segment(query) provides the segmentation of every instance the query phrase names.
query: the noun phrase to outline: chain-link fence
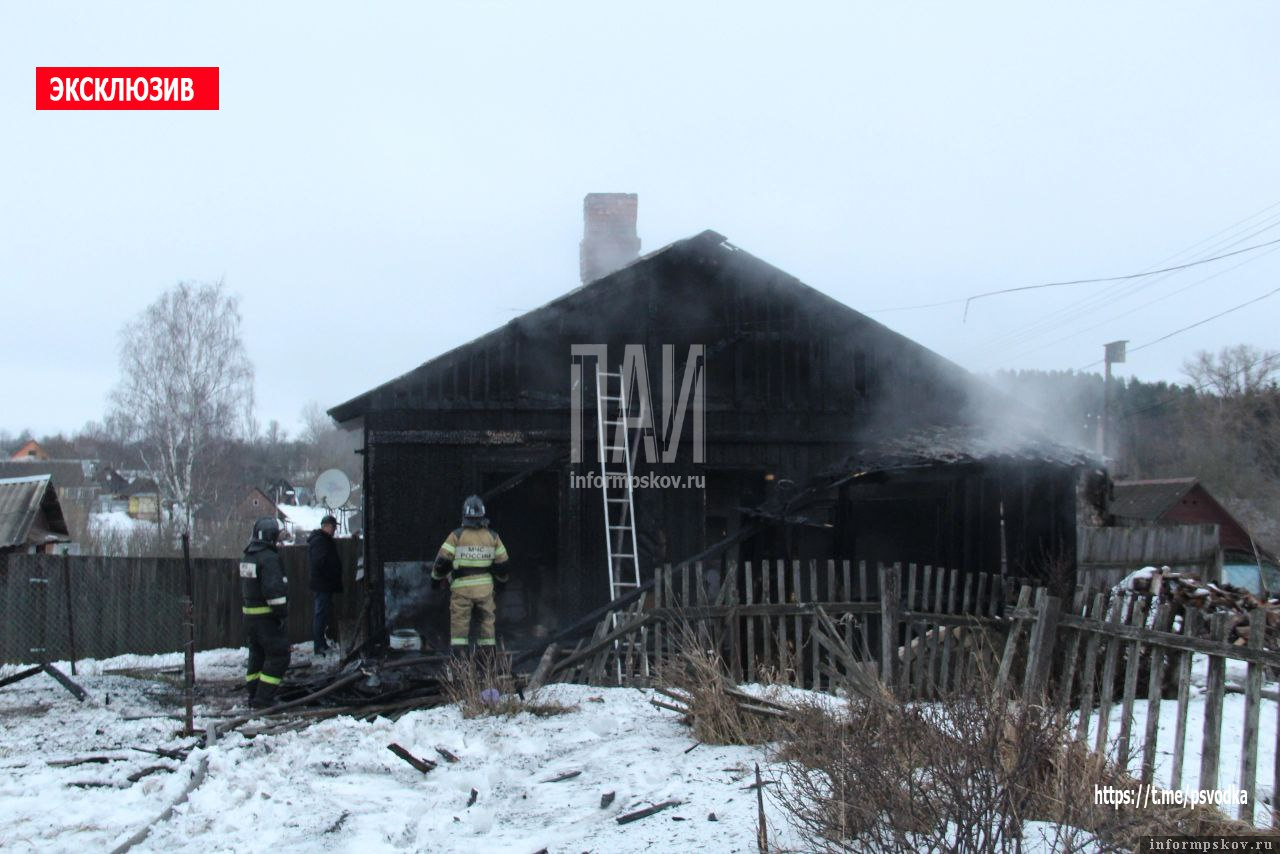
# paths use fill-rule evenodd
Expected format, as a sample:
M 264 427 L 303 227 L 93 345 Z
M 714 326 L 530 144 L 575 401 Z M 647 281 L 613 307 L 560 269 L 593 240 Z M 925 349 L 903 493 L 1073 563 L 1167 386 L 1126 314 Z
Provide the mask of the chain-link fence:
M 181 562 L 168 559 L 65 557 L 46 555 L 10 555 L 0 566 L 0 606 L 5 617 L 0 625 L 0 663 L 37 663 L 78 658 L 107 658 L 127 653 L 148 654 L 174 651 L 182 648 Z

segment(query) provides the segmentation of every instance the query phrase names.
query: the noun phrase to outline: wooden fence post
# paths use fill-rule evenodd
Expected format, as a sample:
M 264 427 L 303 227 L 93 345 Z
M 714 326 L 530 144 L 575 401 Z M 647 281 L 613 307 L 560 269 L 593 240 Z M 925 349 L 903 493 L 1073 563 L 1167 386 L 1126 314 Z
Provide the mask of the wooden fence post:
M 995 691 L 998 695 L 1003 694 L 1007 686 L 1012 670 L 1013 662 L 1022 633 L 1025 627 L 1026 618 L 1025 613 L 1031 602 L 1031 587 L 1024 585 L 1020 591 L 1016 606 L 1017 612 L 1007 638 L 1004 652 L 999 663 L 995 686 Z
M 194 655 L 195 651 L 193 574 L 191 561 L 189 532 L 184 531 L 181 538 L 183 555 L 184 579 L 184 595 L 181 599 L 184 627 L 184 734 L 189 737 L 194 733 L 193 718 L 195 671 Z
M 897 639 L 900 608 L 899 596 L 900 580 L 895 567 L 887 567 L 882 563 L 878 565 L 881 595 L 881 681 L 892 690 L 897 683 Z
M 1240 778 L 1240 787 L 1245 793 L 1244 803 L 1240 806 L 1239 819 L 1253 823 L 1256 786 L 1259 719 L 1264 666 L 1250 661 L 1247 669 L 1244 724 Z M 1256 650 L 1263 650 L 1266 625 L 1266 610 L 1260 607 L 1250 612 L 1248 646 Z M 1273 812 L 1276 807 L 1273 799 Z
M 1058 625 L 1062 610 L 1061 598 L 1046 595 L 1038 604 L 1035 622 L 1029 644 L 1027 669 L 1024 677 L 1023 692 L 1024 702 L 1030 704 L 1041 702 L 1046 691 L 1053 664 Z
M 1202 753 L 1199 784 L 1200 790 L 1210 790 L 1218 788 L 1226 665 L 1226 659 L 1217 655 L 1209 655 L 1206 686 Z M 1212 640 L 1225 644 L 1227 632 L 1227 614 L 1216 613 L 1211 616 Z

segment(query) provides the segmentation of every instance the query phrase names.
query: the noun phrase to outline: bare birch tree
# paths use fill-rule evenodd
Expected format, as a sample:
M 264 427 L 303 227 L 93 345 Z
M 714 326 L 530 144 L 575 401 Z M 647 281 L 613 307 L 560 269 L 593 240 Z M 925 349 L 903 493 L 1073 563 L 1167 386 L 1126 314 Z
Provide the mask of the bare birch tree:
M 1280 352 L 1263 350 L 1249 345 L 1237 345 L 1233 347 L 1225 347 L 1216 355 L 1203 350 L 1184 363 L 1183 370 L 1197 387 L 1226 399 L 1240 398 L 1275 391 L 1277 382 L 1280 378 Z
M 248 422 L 253 407 L 253 369 L 241 340 L 238 302 L 220 283 L 181 283 L 163 295 L 123 328 L 120 341 L 121 381 L 112 396 L 112 415 L 141 446 L 143 463 L 161 487 L 164 496 L 180 505 L 181 515 L 177 520 L 185 531 L 191 529 L 192 514 L 201 498 L 201 459 L 220 442 L 237 436 Z

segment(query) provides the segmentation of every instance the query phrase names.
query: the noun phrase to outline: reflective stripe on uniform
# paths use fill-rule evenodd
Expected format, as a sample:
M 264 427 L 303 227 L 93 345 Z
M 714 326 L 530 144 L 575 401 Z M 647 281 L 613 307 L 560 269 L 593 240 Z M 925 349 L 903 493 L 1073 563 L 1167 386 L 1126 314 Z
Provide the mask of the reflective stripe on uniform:
M 468 645 L 468 638 L 464 637 L 452 637 L 450 640 L 451 645 Z
M 246 675 L 246 682 L 251 682 L 259 680 L 261 673 L 254 673 Z
M 481 638 L 477 640 L 477 645 L 482 646 L 492 646 L 496 645 L 496 638 Z
M 458 558 L 453 561 L 455 567 L 479 568 L 487 568 L 492 565 L 493 560 L 489 559 L 470 559 Z
M 265 606 L 242 606 L 242 612 L 246 615 L 264 615 L 272 613 L 272 608 Z
M 260 675 L 260 679 L 263 683 L 273 685 L 279 685 L 282 681 L 281 677 L 270 676 L 264 673 Z
M 445 553 L 451 556 L 455 553 L 456 549 L 454 545 L 446 541 L 441 547 L 440 551 Z
M 287 601 L 287 597 L 279 597 L 266 600 L 268 605 L 271 606 L 285 605 Z
M 451 585 L 451 589 L 455 589 L 463 587 L 471 587 L 492 584 L 492 577 L 488 572 L 474 575 L 462 577 L 454 580 Z

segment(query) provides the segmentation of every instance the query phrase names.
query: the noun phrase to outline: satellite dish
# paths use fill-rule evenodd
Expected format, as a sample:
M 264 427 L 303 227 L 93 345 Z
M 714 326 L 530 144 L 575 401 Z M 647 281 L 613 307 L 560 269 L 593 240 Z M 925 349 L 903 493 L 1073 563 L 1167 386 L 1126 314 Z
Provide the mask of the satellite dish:
M 347 476 L 340 469 L 330 469 L 321 473 L 317 479 L 315 486 L 315 493 L 317 498 L 322 505 L 330 509 L 336 509 L 344 506 L 350 496 L 351 490 L 351 485 Z

